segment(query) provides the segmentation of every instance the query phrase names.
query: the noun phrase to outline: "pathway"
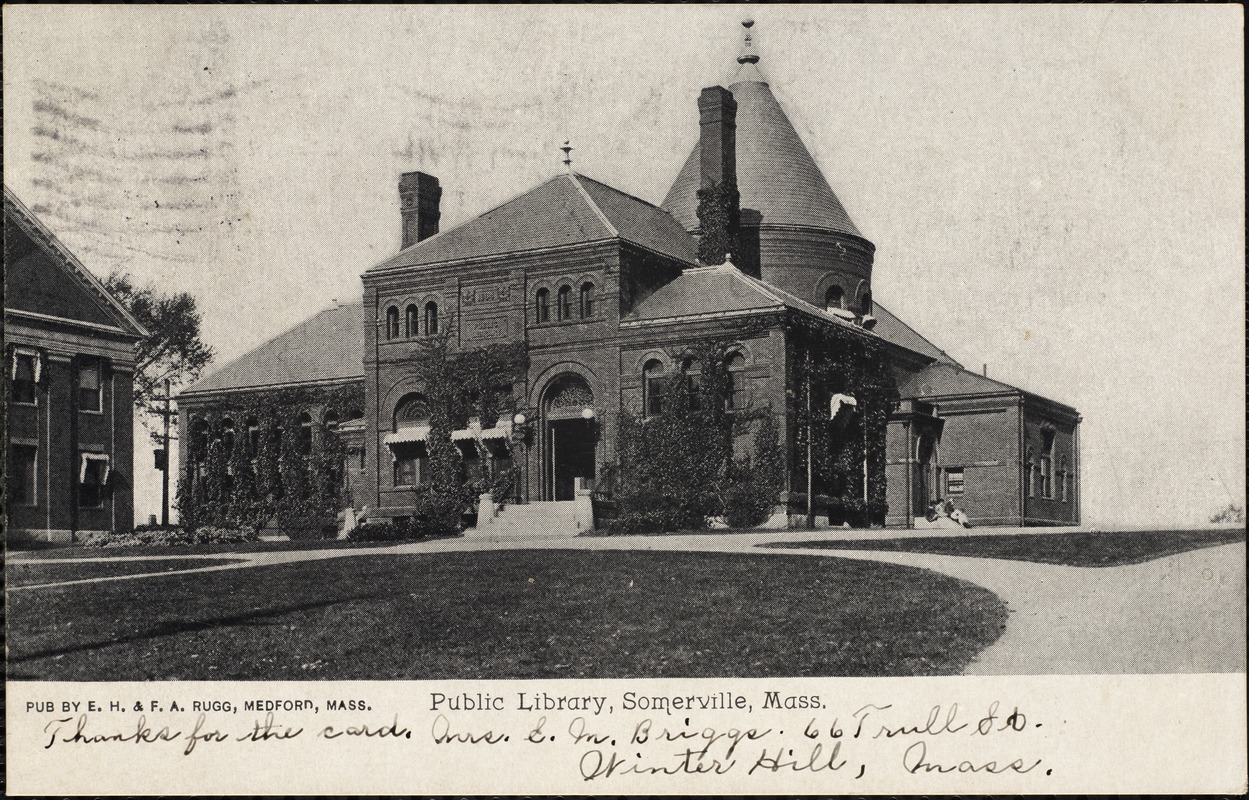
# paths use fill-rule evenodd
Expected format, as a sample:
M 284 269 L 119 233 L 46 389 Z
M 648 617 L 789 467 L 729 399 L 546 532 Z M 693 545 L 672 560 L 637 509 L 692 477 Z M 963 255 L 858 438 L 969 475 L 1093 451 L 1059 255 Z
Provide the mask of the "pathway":
M 1245 543 L 1199 549 L 1131 566 L 1096 568 L 1072 567 L 1017 561 L 928 554 L 844 550 L 760 548 L 757 544 L 841 539 L 871 540 L 914 535 L 912 531 L 854 531 L 834 529 L 819 531 L 782 531 L 752 534 L 603 537 L 471 537 L 370 548 L 254 553 L 220 553 L 202 558 L 238 558 L 236 563 L 165 572 L 102 577 L 10 588 L 9 592 L 78 584 L 247 568 L 329 558 L 514 549 L 560 548 L 594 550 L 706 551 L 771 555 L 809 555 L 870 560 L 935 570 L 985 587 L 1005 600 L 1011 615 L 1005 634 L 966 669 L 967 674 L 1081 674 L 1243 672 L 1246 668 Z M 194 560 L 199 556 L 138 556 L 94 559 L 38 559 L 38 563 L 85 563 L 116 560 Z M 947 532 L 956 536 L 1022 532 L 1013 528 Z M 1072 529 L 1032 529 L 1026 533 L 1064 533 Z

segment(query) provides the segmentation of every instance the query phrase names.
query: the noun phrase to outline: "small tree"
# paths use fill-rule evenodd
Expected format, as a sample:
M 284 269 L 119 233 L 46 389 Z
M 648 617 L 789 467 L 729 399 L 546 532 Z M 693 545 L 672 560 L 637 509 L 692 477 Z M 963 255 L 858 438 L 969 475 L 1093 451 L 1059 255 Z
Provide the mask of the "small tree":
M 134 382 L 134 402 L 145 424 L 161 418 L 164 381 L 169 379 L 173 392 L 196 380 L 214 357 L 213 349 L 201 340 L 201 316 L 194 297 L 185 292 L 164 295 L 150 287 L 137 285 L 129 274 L 114 272 L 105 279 L 104 285 L 150 333 L 136 344 L 136 368 Z

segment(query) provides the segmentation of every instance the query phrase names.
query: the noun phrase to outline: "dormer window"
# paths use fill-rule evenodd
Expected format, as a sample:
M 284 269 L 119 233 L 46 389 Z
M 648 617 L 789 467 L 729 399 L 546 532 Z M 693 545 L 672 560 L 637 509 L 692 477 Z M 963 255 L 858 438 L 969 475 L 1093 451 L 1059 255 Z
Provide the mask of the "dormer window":
M 840 286 L 835 285 L 829 287 L 825 294 L 824 303 L 826 310 L 843 309 L 844 292 Z
M 866 291 L 862 296 L 860 303 L 860 310 L 863 315 L 870 315 L 873 310 L 873 305 L 872 296 L 870 291 Z

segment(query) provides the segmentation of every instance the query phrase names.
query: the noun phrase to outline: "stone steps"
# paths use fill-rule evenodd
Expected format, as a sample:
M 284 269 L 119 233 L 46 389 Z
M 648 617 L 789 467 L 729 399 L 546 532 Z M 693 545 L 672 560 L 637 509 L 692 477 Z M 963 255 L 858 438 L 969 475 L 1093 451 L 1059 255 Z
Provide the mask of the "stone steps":
M 488 536 L 496 538 L 517 537 L 574 536 L 583 532 L 582 525 L 578 520 L 577 503 L 573 501 L 542 501 L 505 506 L 492 521 L 465 533 L 470 536 Z

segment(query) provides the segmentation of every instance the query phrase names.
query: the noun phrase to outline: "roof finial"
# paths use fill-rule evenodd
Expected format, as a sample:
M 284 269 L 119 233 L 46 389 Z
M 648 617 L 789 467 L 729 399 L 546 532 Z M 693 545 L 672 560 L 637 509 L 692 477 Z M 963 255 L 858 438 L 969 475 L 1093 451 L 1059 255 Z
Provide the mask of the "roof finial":
M 737 59 L 738 63 L 743 64 L 751 64 L 758 63 L 760 57 L 752 50 L 752 38 L 751 29 L 755 23 L 753 19 L 747 18 L 740 23 L 746 30 L 742 54 Z
M 566 140 L 563 146 L 559 149 L 564 153 L 564 157 L 562 161 L 568 171 L 571 172 L 571 160 L 570 153 L 574 148 L 570 146 L 570 140 Z

